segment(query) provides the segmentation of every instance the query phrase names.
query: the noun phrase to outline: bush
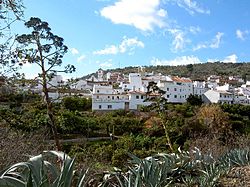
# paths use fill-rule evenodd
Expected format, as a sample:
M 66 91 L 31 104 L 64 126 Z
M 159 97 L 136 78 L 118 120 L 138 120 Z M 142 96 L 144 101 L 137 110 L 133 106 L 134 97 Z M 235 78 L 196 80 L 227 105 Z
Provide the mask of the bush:
M 60 115 L 59 115 L 57 119 L 58 121 L 58 125 L 59 129 L 58 130 L 63 133 L 91 133 L 96 130 L 98 129 L 98 121 L 96 118 L 92 117 L 83 116 L 78 112 L 66 111 L 62 111 Z
M 92 102 L 91 99 L 86 98 L 72 97 L 66 97 L 62 99 L 62 103 L 65 108 L 71 111 L 76 111 L 76 110 L 80 111 L 84 111 L 91 110 L 92 106 Z

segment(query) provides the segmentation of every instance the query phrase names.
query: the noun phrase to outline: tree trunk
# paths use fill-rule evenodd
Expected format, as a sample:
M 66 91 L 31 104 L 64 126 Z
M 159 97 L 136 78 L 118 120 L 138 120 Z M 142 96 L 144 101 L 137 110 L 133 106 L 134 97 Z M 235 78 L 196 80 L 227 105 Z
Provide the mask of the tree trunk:
M 168 132 L 166 123 L 163 121 L 162 124 L 163 122 L 163 127 L 165 132 L 165 136 L 167 140 L 167 144 L 169 147 L 172 153 L 174 151 L 170 138 Z
M 53 114 L 52 103 L 49 97 L 49 93 L 47 85 L 47 80 L 45 67 L 43 58 L 42 49 L 39 41 L 37 41 L 38 50 L 39 50 L 41 64 L 42 74 L 42 80 L 43 92 L 45 96 L 45 98 L 47 109 L 47 114 L 49 118 L 49 124 L 51 128 L 53 136 L 55 142 L 56 148 L 59 151 L 61 151 L 61 146 L 58 135 L 57 130 L 57 128 L 55 122 L 54 116 Z
M 47 85 L 46 77 L 45 73 L 42 73 L 43 77 L 42 76 L 43 80 L 43 91 L 45 95 L 45 99 L 47 107 L 47 114 L 49 118 L 49 124 L 50 124 L 53 136 L 55 142 L 56 148 L 59 151 L 61 151 L 61 145 L 59 141 L 58 133 L 57 132 L 57 128 L 55 122 L 54 116 L 53 114 L 52 103 L 49 97 Z

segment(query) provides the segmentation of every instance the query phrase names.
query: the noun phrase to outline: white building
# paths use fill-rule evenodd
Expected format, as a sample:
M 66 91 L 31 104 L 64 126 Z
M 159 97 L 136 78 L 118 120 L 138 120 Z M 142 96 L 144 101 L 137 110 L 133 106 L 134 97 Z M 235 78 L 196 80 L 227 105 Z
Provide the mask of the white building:
M 225 104 L 223 103 L 229 104 L 233 104 L 234 99 L 234 95 L 231 93 L 226 91 L 216 90 L 208 90 L 208 91 L 204 93 L 203 97 L 203 101 L 206 103 L 214 103 Z
M 124 92 L 118 89 L 113 89 L 112 85 L 108 86 L 100 86 L 94 85 L 93 89 L 92 100 L 92 109 L 93 111 L 104 110 L 117 110 L 121 109 L 128 110 L 136 110 L 143 106 L 151 104 L 151 102 L 143 102 L 146 98 L 146 94 L 143 92 L 136 91 Z
M 174 76 L 172 77 L 167 76 L 166 75 L 165 80 L 161 80 L 158 84 L 159 88 L 160 88 L 166 92 L 164 95 L 168 102 L 173 103 L 185 103 L 187 98 L 189 97 L 189 95 L 193 94 L 193 84 L 191 80 L 187 78 L 182 78 Z
M 198 95 L 200 96 L 204 94 L 208 89 L 207 85 L 205 81 L 193 81 L 193 95 Z
M 70 85 L 71 90 L 72 89 L 81 90 L 90 90 L 91 89 L 92 91 L 92 86 L 88 85 L 88 81 L 84 80 L 80 79 L 82 80 L 79 80 L 76 82 Z

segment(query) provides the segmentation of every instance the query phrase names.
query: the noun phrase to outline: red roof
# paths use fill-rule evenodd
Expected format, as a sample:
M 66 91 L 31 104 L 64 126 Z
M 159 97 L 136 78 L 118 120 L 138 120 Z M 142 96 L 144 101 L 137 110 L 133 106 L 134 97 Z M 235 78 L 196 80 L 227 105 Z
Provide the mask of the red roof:
M 177 76 L 174 76 L 170 78 L 172 79 L 172 80 L 176 82 L 181 82 L 188 83 L 192 83 L 191 79 L 187 78 L 181 78 Z

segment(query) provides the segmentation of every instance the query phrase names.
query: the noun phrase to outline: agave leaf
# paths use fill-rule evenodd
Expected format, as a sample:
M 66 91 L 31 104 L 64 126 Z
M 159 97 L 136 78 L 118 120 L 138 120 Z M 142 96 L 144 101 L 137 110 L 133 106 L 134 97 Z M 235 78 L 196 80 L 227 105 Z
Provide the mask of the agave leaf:
M 34 187 L 37 186 L 42 186 L 40 185 L 47 182 L 45 181 L 49 181 L 48 180 L 47 172 L 45 171 L 45 167 L 43 159 L 43 155 L 41 154 L 38 155 L 33 157 L 32 157 L 29 159 L 28 164 L 31 171 L 30 171 L 32 175 L 31 174 L 32 182 Z
M 43 153 L 50 155 L 55 156 L 61 160 L 67 160 L 71 159 L 68 155 L 63 152 L 59 151 L 55 151 L 51 150 L 52 151 L 44 151 Z
M 120 187 L 126 187 L 127 186 L 125 182 L 126 182 L 126 179 L 124 183 L 121 179 L 121 177 L 124 177 L 124 179 L 126 178 L 122 175 L 115 175 L 115 176 L 117 179 L 119 183 Z
M 54 186 L 59 186 L 70 187 L 71 185 L 72 180 L 74 173 L 74 165 L 75 159 L 71 159 L 69 156 L 65 155 L 65 159 L 63 161 L 63 166 L 62 166 L 60 175 L 58 177 L 58 181 L 57 179 L 53 185 Z
M 26 185 L 27 184 L 23 181 L 13 177 L 9 176 L 3 176 L 5 177 L 1 177 L 0 180 L 0 186 L 2 187 L 6 187 L 4 186 L 9 187 L 25 187 Z
M 89 167 L 84 173 L 83 171 L 79 178 L 77 185 L 77 187 L 80 187 L 85 186 L 86 182 L 86 177 L 89 170 Z
M 47 161 L 44 161 L 44 165 L 46 166 L 48 172 L 50 172 L 52 179 L 53 180 L 54 180 L 58 177 L 60 173 L 55 165 Z

